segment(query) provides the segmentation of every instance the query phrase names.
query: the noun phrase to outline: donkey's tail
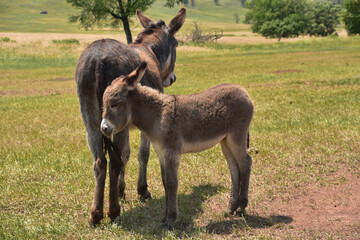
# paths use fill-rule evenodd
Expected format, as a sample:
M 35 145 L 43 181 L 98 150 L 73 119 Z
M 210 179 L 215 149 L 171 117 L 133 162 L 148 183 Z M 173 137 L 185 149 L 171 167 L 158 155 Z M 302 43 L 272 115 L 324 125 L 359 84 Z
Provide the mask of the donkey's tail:
M 124 174 L 124 163 L 122 159 L 122 155 L 120 150 L 117 145 L 112 142 L 111 139 L 103 135 L 104 144 L 104 148 L 105 156 L 107 152 L 108 153 L 110 161 L 110 162 L 113 166 L 120 165 L 120 173 L 123 174 Z M 114 157 L 118 159 L 118 161 L 114 162 Z

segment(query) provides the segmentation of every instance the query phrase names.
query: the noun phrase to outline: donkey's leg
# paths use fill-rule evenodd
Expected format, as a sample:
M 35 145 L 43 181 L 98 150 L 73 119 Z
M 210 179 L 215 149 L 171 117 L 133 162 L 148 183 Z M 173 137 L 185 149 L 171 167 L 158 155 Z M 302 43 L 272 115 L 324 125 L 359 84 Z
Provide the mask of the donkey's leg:
M 98 126 L 96 129 L 95 127 L 87 126 L 87 134 L 88 144 L 91 151 L 93 155 L 94 162 L 95 187 L 95 191 L 91 209 L 91 215 L 89 219 L 89 224 L 93 226 L 100 223 L 100 222 L 103 217 L 103 211 L 104 191 L 106 175 L 107 161 L 103 152 L 103 137 Z
M 82 119 L 86 128 L 88 144 L 94 160 L 94 164 L 95 186 L 94 196 L 91 208 L 91 215 L 89 219 L 89 224 L 93 226 L 100 223 L 100 222 L 103 217 L 103 209 L 104 191 L 106 175 L 107 161 L 103 149 L 103 136 L 100 130 L 101 115 L 101 111 L 95 93 L 90 93 L 84 94 L 84 88 L 78 86 L 78 94 L 80 103 L 80 107 Z
M 110 182 L 109 197 L 109 204 L 108 217 L 113 220 L 120 215 L 119 194 L 119 182 L 121 170 L 124 172 L 124 166 L 121 159 L 126 158 L 127 153 L 126 152 L 126 144 L 128 133 L 128 131 L 123 131 L 113 136 L 113 140 L 114 144 L 115 144 L 121 152 L 117 153 L 115 149 L 110 156 L 109 171 Z M 122 188 L 122 193 L 124 190 Z M 121 154 L 120 157 L 118 154 Z M 121 148 L 123 151 L 120 150 Z
M 123 165 L 123 171 L 120 172 L 118 179 L 118 185 L 119 197 L 125 199 L 125 190 L 126 184 L 124 178 L 125 177 L 126 165 L 129 160 L 130 155 L 129 136 L 129 128 L 127 127 L 119 133 L 115 135 L 114 136 L 113 141 L 114 139 L 114 145 L 115 143 L 120 151 Z
M 150 143 L 149 139 L 145 136 L 145 134 L 141 132 L 141 140 L 138 154 L 139 170 L 139 176 L 137 185 L 137 189 L 138 193 L 140 196 L 140 200 L 143 202 L 147 200 L 147 199 L 151 199 L 151 195 L 149 191 L 148 192 L 147 177 L 147 164 L 149 159 L 150 151 Z
M 222 151 L 226 159 L 231 176 L 231 187 L 230 198 L 228 208 L 228 213 L 232 215 L 236 210 L 238 207 L 239 196 L 240 180 L 239 169 L 236 160 L 227 144 L 226 139 L 225 139 L 220 142 Z
M 164 226 L 170 229 L 174 227 L 178 214 L 177 192 L 178 188 L 178 169 L 180 161 L 180 154 L 178 155 L 170 154 L 166 157 L 165 162 L 165 186 L 166 186 L 165 190 L 167 193 L 167 222 L 164 223 Z
M 162 169 L 162 174 L 163 182 L 165 190 L 166 205 L 165 216 L 162 222 L 164 227 L 169 229 L 173 228 L 177 218 L 178 214 L 177 196 L 178 184 L 178 169 L 180 161 L 180 154 L 173 153 L 173 150 L 170 150 L 161 157 L 160 158 Z
M 243 213 L 248 204 L 248 197 L 249 183 L 251 170 L 252 160 L 251 156 L 247 153 L 247 137 L 248 139 L 247 131 L 241 131 L 247 134 L 235 134 L 229 137 L 228 141 L 228 145 L 232 153 L 236 160 L 240 173 L 240 191 L 238 205 Z
M 248 204 L 248 194 L 250 177 L 251 171 L 252 159 L 250 155 L 246 152 L 244 156 L 242 158 L 239 163 L 241 177 L 240 175 L 241 180 L 240 187 L 239 206 L 242 212 L 244 212 Z
M 166 223 L 168 218 L 167 219 L 168 202 L 168 197 L 166 189 L 165 178 L 165 162 L 161 160 L 160 159 L 161 173 L 162 182 L 164 187 L 165 193 L 165 212 L 164 217 L 161 221 L 162 224 Z M 159 158 L 161 159 L 160 156 Z

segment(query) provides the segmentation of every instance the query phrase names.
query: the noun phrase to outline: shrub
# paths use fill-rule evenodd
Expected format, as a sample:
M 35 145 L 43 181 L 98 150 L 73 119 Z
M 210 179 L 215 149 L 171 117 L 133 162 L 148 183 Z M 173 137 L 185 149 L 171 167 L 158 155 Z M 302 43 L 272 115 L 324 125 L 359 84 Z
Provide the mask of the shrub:
M 341 8 L 339 5 L 335 5 L 330 2 L 324 1 L 320 1 L 318 2 L 314 2 L 312 8 L 312 12 L 310 28 L 309 27 L 308 33 L 311 37 L 312 35 L 317 36 L 327 36 L 332 34 L 336 31 L 335 28 L 340 22 L 339 19 L 339 15 Z
M 0 42 L 16 42 L 16 41 L 11 39 L 8 37 L 2 37 L 0 40 Z
M 344 10 L 342 14 L 342 21 L 343 19 L 345 26 L 346 31 L 347 29 L 348 34 L 353 35 L 360 34 L 360 0 L 345 0 L 344 3 Z
M 306 0 L 252 0 L 245 3 L 250 10 L 246 15 L 245 22 L 252 24 L 252 31 L 260 34 L 265 37 L 276 38 L 280 41 L 281 38 L 296 37 L 305 33 L 309 26 L 310 22 L 309 10 L 310 6 Z
M 74 44 L 78 45 L 80 44 L 79 40 L 72 38 L 70 39 L 54 40 L 52 40 L 52 43 L 55 44 Z
M 194 29 L 185 37 L 187 42 L 215 42 L 223 36 L 223 32 L 218 33 L 216 32 L 213 34 L 207 33 L 203 33 L 201 28 L 200 27 L 197 23 L 198 22 L 194 22 Z

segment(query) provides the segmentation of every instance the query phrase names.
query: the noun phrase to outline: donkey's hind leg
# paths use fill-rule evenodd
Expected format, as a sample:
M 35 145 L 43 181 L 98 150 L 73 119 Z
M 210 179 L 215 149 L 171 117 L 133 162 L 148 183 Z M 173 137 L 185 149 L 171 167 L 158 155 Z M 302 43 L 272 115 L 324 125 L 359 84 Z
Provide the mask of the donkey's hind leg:
M 247 138 L 248 138 L 247 134 L 240 134 L 234 135 L 229 137 L 227 142 L 232 154 L 235 158 L 239 170 L 240 178 L 240 184 L 239 195 L 238 206 L 241 210 L 243 213 L 248 204 L 248 197 L 249 183 L 251 170 L 252 160 L 251 156 L 247 153 Z M 248 131 L 242 131 L 247 132 Z
M 94 196 L 91 208 L 91 215 L 89 219 L 89 225 L 93 226 L 100 223 L 100 222 L 103 217 L 104 188 L 105 186 L 106 173 L 107 163 L 103 150 L 103 136 L 100 131 L 99 127 L 95 127 L 94 125 L 87 124 L 84 120 L 86 126 L 87 134 L 88 144 L 93 156 L 94 160 L 95 189 Z
M 220 142 L 222 151 L 226 159 L 231 176 L 231 187 L 230 198 L 228 208 L 228 213 L 232 215 L 237 209 L 238 207 L 240 182 L 240 178 L 238 166 L 236 162 L 236 160 L 231 151 L 226 141 L 226 139 L 225 139 Z
M 147 200 L 147 199 L 151 199 L 151 195 L 149 191 L 148 192 L 147 177 L 147 166 L 149 158 L 150 152 L 150 142 L 148 138 L 146 137 L 144 133 L 141 133 L 141 140 L 138 154 L 139 170 L 139 175 L 138 179 L 137 188 L 138 193 L 140 196 L 140 200 L 143 202 Z

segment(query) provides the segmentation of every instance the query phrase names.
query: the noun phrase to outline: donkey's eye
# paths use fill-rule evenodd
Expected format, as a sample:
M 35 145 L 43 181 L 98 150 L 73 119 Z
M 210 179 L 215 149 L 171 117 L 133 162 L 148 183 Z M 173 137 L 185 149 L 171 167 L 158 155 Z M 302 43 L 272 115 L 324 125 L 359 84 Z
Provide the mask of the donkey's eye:
M 117 107 L 118 105 L 119 104 L 114 104 L 109 107 L 112 109 L 113 109 Z

